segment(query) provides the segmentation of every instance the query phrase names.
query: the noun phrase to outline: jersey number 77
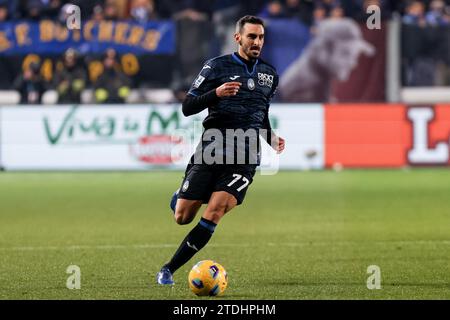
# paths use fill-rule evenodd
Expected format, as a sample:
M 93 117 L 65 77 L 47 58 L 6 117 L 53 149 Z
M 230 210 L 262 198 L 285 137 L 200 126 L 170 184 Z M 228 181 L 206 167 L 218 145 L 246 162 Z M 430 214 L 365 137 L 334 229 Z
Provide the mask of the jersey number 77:
M 235 184 L 235 183 L 241 179 L 242 179 L 243 182 L 244 180 L 244 184 L 240 186 L 237 190 L 239 192 L 247 186 L 248 186 L 249 182 L 249 180 L 245 177 L 239 174 L 233 174 L 233 177 L 236 178 L 227 185 L 229 187 Z

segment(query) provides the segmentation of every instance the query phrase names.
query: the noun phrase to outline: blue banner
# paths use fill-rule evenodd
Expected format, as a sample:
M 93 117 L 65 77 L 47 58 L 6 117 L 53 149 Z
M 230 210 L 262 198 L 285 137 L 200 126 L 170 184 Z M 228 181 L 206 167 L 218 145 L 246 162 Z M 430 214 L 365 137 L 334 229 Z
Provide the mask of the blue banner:
M 309 42 L 311 38 L 309 27 L 302 23 L 297 19 L 269 19 L 267 23 L 265 40 L 265 44 L 263 50 L 263 58 L 275 66 L 280 76 L 294 60 L 297 59 Z
M 81 53 L 101 53 L 109 48 L 113 48 L 119 53 L 151 54 L 169 55 L 175 53 L 175 27 L 173 22 L 167 21 L 150 22 L 143 24 L 127 21 L 88 21 L 82 24 L 80 30 L 69 30 L 66 26 L 50 20 L 43 20 L 39 22 L 20 21 L 0 23 L 0 55 L 47 54 L 60 54 L 69 48 L 75 48 Z

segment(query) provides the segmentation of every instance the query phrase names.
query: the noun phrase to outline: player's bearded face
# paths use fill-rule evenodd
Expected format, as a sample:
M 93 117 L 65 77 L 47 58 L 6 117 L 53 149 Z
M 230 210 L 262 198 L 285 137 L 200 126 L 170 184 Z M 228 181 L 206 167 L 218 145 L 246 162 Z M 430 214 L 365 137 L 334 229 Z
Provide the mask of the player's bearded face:
M 259 57 L 264 43 L 264 29 L 261 25 L 253 24 L 246 24 L 242 30 L 239 36 L 238 42 L 240 46 L 243 53 L 249 58 L 255 59 Z

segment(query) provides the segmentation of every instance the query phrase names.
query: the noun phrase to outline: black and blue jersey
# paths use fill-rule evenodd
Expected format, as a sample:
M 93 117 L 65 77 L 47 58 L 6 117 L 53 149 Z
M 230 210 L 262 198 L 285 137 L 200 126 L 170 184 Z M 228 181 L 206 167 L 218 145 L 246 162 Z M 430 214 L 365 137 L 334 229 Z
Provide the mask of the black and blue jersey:
M 239 128 L 244 130 L 249 128 L 258 129 L 264 128 L 264 120 L 268 113 L 269 105 L 278 85 L 278 76 L 274 67 L 260 59 L 256 59 L 251 69 L 235 52 L 233 54 L 225 55 L 208 60 L 205 64 L 189 90 L 188 95 L 195 96 L 200 96 L 218 87 L 224 83 L 232 81 L 242 82 L 242 84 L 238 93 L 234 96 L 222 98 L 214 105 L 206 106 L 209 112 L 203 123 L 204 129 L 215 128 L 219 129 L 228 128 L 236 129 Z
M 240 129 L 249 132 L 254 129 L 257 148 L 254 152 L 250 140 L 245 139 L 244 145 L 240 147 L 237 142 L 224 139 L 223 156 L 233 154 L 233 158 L 237 160 L 237 155 L 245 155 L 245 163 L 260 164 L 260 151 L 259 133 L 261 129 L 265 129 L 270 141 L 271 128 L 268 116 L 270 102 L 276 91 L 278 84 L 278 76 L 274 67 L 259 58 L 251 62 L 243 59 L 237 53 L 233 53 L 208 60 L 194 81 L 188 93 L 187 101 L 192 103 L 183 103 L 183 112 L 187 115 L 196 113 L 208 107 L 208 114 L 203 123 L 205 131 L 196 153 L 197 154 L 212 142 L 210 138 L 204 139 L 205 133 L 214 129 L 220 130 L 225 138 L 227 129 Z M 240 82 L 241 86 L 237 94 L 233 96 L 218 98 L 215 93 L 215 89 L 227 82 Z M 197 101 L 194 105 L 191 100 Z

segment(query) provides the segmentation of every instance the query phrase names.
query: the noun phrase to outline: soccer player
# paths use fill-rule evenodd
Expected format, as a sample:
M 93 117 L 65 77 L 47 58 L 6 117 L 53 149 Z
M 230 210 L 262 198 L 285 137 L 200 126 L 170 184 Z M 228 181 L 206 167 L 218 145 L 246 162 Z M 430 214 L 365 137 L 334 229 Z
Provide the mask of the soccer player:
M 190 116 L 208 108 L 208 115 L 203 122 L 204 131 L 200 142 L 186 169 L 180 189 L 174 193 L 170 205 L 177 223 L 181 225 L 190 223 L 203 203 L 208 203 L 199 223 L 189 232 L 169 262 L 165 264 L 157 274 L 157 283 L 164 285 L 174 285 L 173 273 L 188 261 L 207 244 L 223 216 L 237 205 L 243 202 L 246 192 L 253 179 L 256 168 L 260 163 L 259 133 L 279 154 L 284 150 L 285 140 L 274 133 L 271 128 L 268 115 L 269 105 L 278 85 L 278 76 L 274 67 L 259 58 L 264 42 L 264 23 L 260 18 L 253 16 L 245 16 L 238 20 L 234 37 L 239 46 L 237 52 L 208 60 L 193 83 L 182 105 L 183 115 Z M 228 139 L 230 128 L 240 138 L 236 132 L 257 132 L 257 149 L 252 148 L 251 134 L 244 136 L 244 143 L 233 144 L 235 138 Z M 214 162 L 202 157 L 210 149 Z M 222 141 L 216 134 L 221 133 L 227 138 Z

